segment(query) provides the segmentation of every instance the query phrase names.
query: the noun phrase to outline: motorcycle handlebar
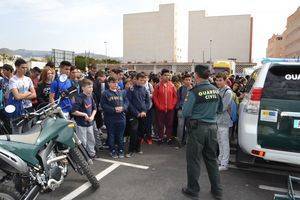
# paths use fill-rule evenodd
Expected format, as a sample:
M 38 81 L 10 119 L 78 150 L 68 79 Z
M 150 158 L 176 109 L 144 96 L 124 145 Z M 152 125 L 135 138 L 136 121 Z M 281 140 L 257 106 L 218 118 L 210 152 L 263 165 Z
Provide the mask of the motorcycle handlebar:
M 72 94 L 76 92 L 78 90 L 75 88 L 69 88 L 73 90 L 69 90 L 62 94 L 62 96 L 52 103 L 49 104 L 43 107 L 36 111 L 22 115 L 22 116 L 11 121 L 17 125 L 15 126 L 19 126 L 27 120 L 30 120 L 34 118 L 34 117 L 38 117 L 48 113 L 48 112 L 52 110 L 54 114 L 55 109 L 56 110 L 60 117 L 64 117 L 62 113 L 62 109 L 59 106 L 60 102 L 65 98 L 67 98 Z

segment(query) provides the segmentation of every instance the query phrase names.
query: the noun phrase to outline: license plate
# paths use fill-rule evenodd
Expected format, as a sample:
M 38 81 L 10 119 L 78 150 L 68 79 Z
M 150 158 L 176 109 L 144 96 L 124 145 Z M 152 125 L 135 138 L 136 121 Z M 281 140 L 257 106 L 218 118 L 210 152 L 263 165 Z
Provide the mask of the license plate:
M 293 127 L 295 129 L 300 129 L 300 120 L 298 119 L 296 120 L 294 120 Z

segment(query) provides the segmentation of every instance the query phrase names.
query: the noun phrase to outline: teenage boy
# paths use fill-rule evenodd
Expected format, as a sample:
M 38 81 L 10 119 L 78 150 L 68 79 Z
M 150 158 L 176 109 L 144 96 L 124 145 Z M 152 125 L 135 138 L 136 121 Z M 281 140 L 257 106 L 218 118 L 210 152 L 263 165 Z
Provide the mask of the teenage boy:
M 226 74 L 222 73 L 220 73 L 216 75 L 216 84 L 219 89 L 219 95 L 221 96 L 223 104 L 223 110 L 219 115 L 218 113 L 218 118 L 217 122 L 218 128 L 217 136 L 219 147 L 219 151 L 220 151 L 218 159 L 219 159 L 220 165 L 219 169 L 220 171 L 229 169 L 228 168 L 230 154 L 229 133 L 229 129 L 232 125 L 232 123 L 229 112 L 230 108 L 230 104 L 232 100 L 232 95 L 233 97 L 232 91 L 228 85 L 226 85 L 227 83 L 227 78 Z
M 93 94 L 93 82 L 87 79 L 83 79 L 81 82 L 82 93 L 79 94 L 75 99 L 75 103 L 73 106 L 72 110 L 72 114 L 77 124 L 77 135 L 80 140 L 87 151 L 91 158 L 95 158 L 96 154 L 95 153 L 95 140 L 93 130 L 94 117 L 95 117 L 97 110 L 97 108 L 92 96 Z
M 4 106 L 8 105 L 7 104 L 7 102 L 9 94 L 9 80 L 12 78 L 14 69 L 13 68 L 11 65 L 5 64 L 4 63 L 2 70 L 3 68 L 3 83 L 2 87 L 4 96 Z
M 147 75 L 146 76 L 146 80 L 144 86 L 149 94 L 150 98 L 150 104 L 149 109 L 147 113 L 146 122 L 147 120 L 146 127 L 146 133 L 145 142 L 148 144 L 152 144 L 152 127 L 154 116 L 154 110 L 150 108 L 154 107 L 153 106 L 152 98 L 154 90 L 154 89 L 153 85 L 149 82 L 149 79 Z
M 118 88 L 119 90 L 123 90 L 124 89 L 124 85 L 123 81 L 124 77 L 124 73 L 122 69 L 113 69 L 111 72 L 111 76 L 115 78 L 116 80 L 117 78 L 118 84 Z
M 158 145 L 159 144 L 161 144 L 163 139 L 165 133 L 167 136 L 167 138 L 169 145 L 172 141 L 173 122 L 174 120 L 174 111 L 177 101 L 177 94 L 176 89 L 173 83 L 170 81 L 171 75 L 170 71 L 164 68 L 161 72 L 161 79 L 160 83 L 156 85 L 154 90 L 153 97 L 153 101 L 156 108 L 156 118 L 159 135 Z
M 9 84 L 9 89 L 11 93 L 11 98 L 13 103 L 14 102 L 21 101 L 22 106 L 22 110 L 23 108 L 29 112 L 33 111 L 32 103 L 32 99 L 36 98 L 36 92 L 32 81 L 29 77 L 25 76 L 26 71 L 27 73 L 28 67 L 26 61 L 20 58 L 16 60 L 15 64 L 16 70 L 16 74 L 10 79 Z M 18 127 L 13 123 L 12 124 L 12 129 L 13 133 L 19 133 L 25 132 L 29 130 L 31 125 L 31 121 L 22 126 Z
M 94 97 L 97 107 L 97 113 L 95 117 L 96 127 L 98 131 L 95 131 L 95 126 L 94 128 L 94 132 L 96 143 L 96 149 L 99 150 L 103 148 L 102 140 L 102 133 L 101 128 L 104 124 L 103 117 L 103 111 L 100 103 L 101 97 L 103 93 L 107 88 L 106 77 L 103 71 L 99 70 L 96 74 L 96 80 L 94 83 Z
M 30 72 L 30 77 L 33 83 L 35 90 L 37 91 L 39 80 L 40 82 L 41 69 L 37 68 L 39 67 L 35 67 L 30 70 L 31 74 Z M 37 98 L 36 98 L 32 100 L 33 107 L 36 108 L 37 108 L 38 104 L 38 102 Z
M 183 146 L 185 143 L 185 133 L 186 128 L 185 119 L 182 114 L 182 107 L 184 103 L 186 96 L 188 92 L 192 87 L 192 78 L 190 74 L 184 74 L 182 78 L 183 85 L 178 89 L 177 93 L 178 99 L 177 105 L 178 113 L 177 111 L 178 119 L 177 135 L 178 145 L 179 147 Z
M 91 65 L 88 67 L 88 72 L 86 78 L 92 81 L 93 82 L 95 82 L 97 77 L 96 78 L 96 74 L 98 69 L 97 70 L 97 65 L 95 64 Z
M 128 153 L 128 154 L 125 156 L 130 157 L 136 152 L 141 154 L 142 153 L 141 146 L 141 142 L 147 132 L 147 112 L 150 108 L 150 95 L 149 93 L 144 86 L 147 78 L 145 74 L 143 73 L 138 73 L 136 77 L 136 82 L 134 86 L 130 89 L 129 89 L 127 93 L 127 97 L 129 102 L 129 112 L 132 117 L 132 119 L 130 122 L 130 128 L 131 126 L 130 135 L 130 141 Z
M 54 103 L 55 99 L 56 100 L 63 95 L 63 93 L 68 91 L 68 89 L 72 87 L 72 83 L 70 79 L 68 78 L 69 76 L 72 64 L 70 62 L 66 61 L 62 61 L 60 64 L 60 75 L 52 82 L 51 87 L 49 98 L 50 99 L 50 103 Z M 69 113 L 72 109 L 72 103 L 71 98 L 65 97 L 60 102 L 60 107 L 61 107 L 65 117 L 68 118 L 69 118 Z
M 124 141 L 123 137 L 125 129 L 126 123 L 125 111 L 127 110 L 128 106 L 128 101 L 123 91 L 118 90 L 118 80 L 113 77 L 108 78 L 109 89 L 103 92 L 101 99 L 101 105 L 104 112 L 104 118 L 107 129 L 108 135 L 108 140 L 110 148 L 110 155 L 114 158 L 124 158 Z M 115 141 L 117 141 L 118 149 L 116 149 L 115 145 Z

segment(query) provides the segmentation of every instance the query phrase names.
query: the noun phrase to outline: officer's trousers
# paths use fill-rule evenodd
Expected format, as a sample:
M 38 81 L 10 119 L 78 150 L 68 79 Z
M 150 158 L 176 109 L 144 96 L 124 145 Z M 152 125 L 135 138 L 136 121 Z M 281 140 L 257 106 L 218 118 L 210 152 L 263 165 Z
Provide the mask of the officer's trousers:
M 187 162 L 187 178 L 188 182 L 187 187 L 189 191 L 196 194 L 200 192 L 200 186 L 198 180 L 200 176 L 201 164 L 202 157 L 206 166 L 209 177 L 212 192 L 220 194 L 222 193 L 222 190 L 220 182 L 220 177 L 217 160 L 217 156 L 216 154 L 218 142 L 217 141 L 217 125 L 204 124 L 199 122 L 199 123 L 194 124 L 189 123 L 188 127 L 187 148 L 186 156 Z

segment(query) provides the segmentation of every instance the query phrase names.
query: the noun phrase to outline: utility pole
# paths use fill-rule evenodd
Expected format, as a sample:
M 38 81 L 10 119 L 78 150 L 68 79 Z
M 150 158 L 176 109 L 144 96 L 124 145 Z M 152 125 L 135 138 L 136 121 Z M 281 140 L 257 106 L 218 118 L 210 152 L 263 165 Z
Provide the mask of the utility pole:
M 87 54 L 85 50 L 85 71 L 87 68 Z
M 210 52 L 210 65 L 212 62 L 212 57 L 211 53 L 212 45 L 212 41 L 211 39 L 209 44 Z
M 202 51 L 203 63 L 205 63 L 205 54 L 204 50 Z
M 105 62 L 105 68 L 107 68 L 108 63 L 108 59 L 107 46 L 108 42 L 106 41 L 104 42 L 105 46 L 106 57 Z

